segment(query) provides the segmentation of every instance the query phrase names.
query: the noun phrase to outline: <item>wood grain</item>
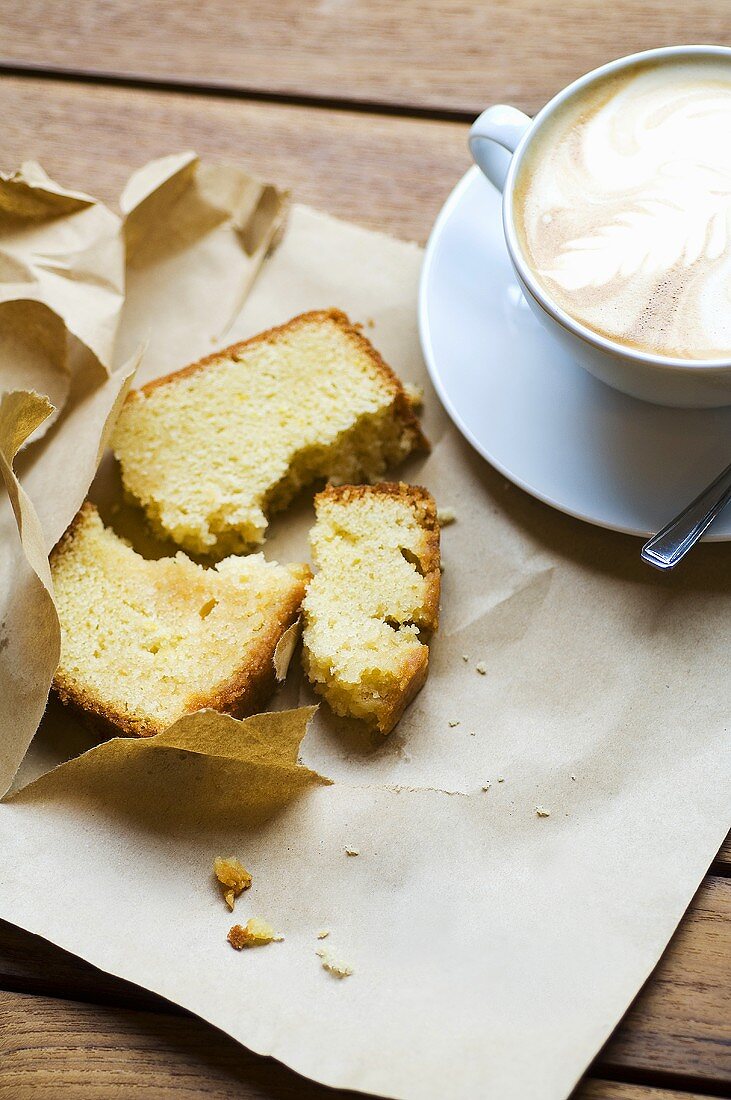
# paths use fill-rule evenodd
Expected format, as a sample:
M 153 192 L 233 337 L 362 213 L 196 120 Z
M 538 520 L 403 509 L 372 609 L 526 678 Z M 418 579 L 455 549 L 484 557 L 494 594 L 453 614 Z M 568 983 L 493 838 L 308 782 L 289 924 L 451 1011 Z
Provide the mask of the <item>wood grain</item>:
M 232 1096 L 248 1100 L 345 1100 L 358 1094 L 319 1086 L 272 1060 L 255 1055 L 198 1019 L 136 1012 L 109 1006 L 100 1007 L 15 993 L 0 993 L 0 1052 L 3 1061 L 0 1076 L 0 1100 L 55 1100 L 65 1094 L 80 1100 L 121 1100 L 130 1096 L 160 1100 L 229 1100 Z M 694 1095 L 592 1079 L 579 1085 L 572 1100 L 692 1100 Z
M 182 1014 L 184 1010 L 138 986 L 107 974 L 81 959 L 57 947 L 52 943 L 0 919 L 0 990 L 33 994 L 49 997 L 65 998 L 99 1004 L 111 1004 L 121 1007 L 174 1014 Z
M 695 1092 L 680 1091 L 607 1081 L 596 1079 L 590 1079 L 583 1082 L 572 1096 L 571 1100 L 702 1100 L 702 1095 Z
M 708 877 L 703 884 L 654 973 L 598 1058 L 599 1065 L 616 1069 L 641 1068 L 648 1072 L 674 1073 L 691 1078 L 696 1077 L 726 1085 L 731 1092 L 731 879 Z
M 603 1069 L 658 1071 L 731 1086 L 731 1048 L 728 1041 L 728 1022 L 731 1017 L 731 879 L 709 878 L 703 885 L 656 970 L 596 1063 L 599 1076 Z M 102 973 L 86 963 L 32 935 L 0 921 L 0 985 L 2 989 L 140 1009 L 162 1015 L 181 1011 L 158 997 Z
M 731 833 L 729 833 L 716 858 L 716 863 L 719 868 L 726 869 L 731 873 Z
M 129 1096 L 181 1100 L 221 1100 L 235 1096 L 251 1100 L 271 1097 L 280 1100 L 326 1100 L 354 1095 L 350 1093 L 329 1091 L 302 1078 L 273 1061 L 256 1056 L 210 1026 L 193 1017 L 136 1012 L 109 1006 L 96 1006 L 14 993 L 0 993 L 0 1050 L 3 1056 L 0 1077 L 0 1100 L 54 1100 L 67 1092 L 73 1097 L 118 1100 Z
M 509 101 L 531 112 L 573 78 L 610 59 L 638 50 L 677 42 L 731 42 L 728 0 L 689 0 L 676 4 L 661 0 L 563 0 L 560 6 L 540 0 L 472 2 L 464 0 L 277 0 L 276 4 L 241 0 L 155 0 L 104 0 L 77 0 L 72 4 L 50 4 L 45 0 L 3 5 L 0 17 L 0 56 L 7 61 L 230 87 L 242 90 L 455 111 L 472 116 L 493 101 Z
M 0 112 L 3 119 L 2 168 L 10 169 L 29 157 L 40 161 L 49 173 L 67 185 L 80 187 L 114 203 L 131 171 L 155 156 L 191 148 L 210 157 L 232 160 L 268 180 L 293 189 L 297 198 L 339 216 L 407 238 L 423 241 L 447 194 L 469 165 L 464 124 L 235 101 L 222 98 L 72 84 L 59 81 L 0 77 Z

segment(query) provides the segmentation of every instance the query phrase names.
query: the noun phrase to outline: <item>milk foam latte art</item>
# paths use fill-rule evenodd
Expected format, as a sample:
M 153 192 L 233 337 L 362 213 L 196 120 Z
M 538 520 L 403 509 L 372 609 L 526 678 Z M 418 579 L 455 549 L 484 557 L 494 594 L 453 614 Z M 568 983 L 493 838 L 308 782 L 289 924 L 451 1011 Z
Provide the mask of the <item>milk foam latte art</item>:
M 514 220 L 522 252 L 545 293 L 574 319 L 607 338 L 656 355 L 699 360 L 731 357 L 731 63 L 721 60 L 685 59 L 645 63 L 604 78 L 565 102 L 540 130 L 521 163 L 514 193 Z

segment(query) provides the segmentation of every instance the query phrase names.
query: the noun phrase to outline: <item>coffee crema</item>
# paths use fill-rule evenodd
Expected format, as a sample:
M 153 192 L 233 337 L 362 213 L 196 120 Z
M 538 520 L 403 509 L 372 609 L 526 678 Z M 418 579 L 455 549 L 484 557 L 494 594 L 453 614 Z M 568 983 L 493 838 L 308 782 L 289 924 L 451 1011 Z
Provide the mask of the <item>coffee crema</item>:
M 514 220 L 522 253 L 546 295 L 578 322 L 616 342 L 659 355 L 697 360 L 731 358 L 731 61 L 686 59 L 643 64 L 599 80 L 561 105 L 534 138 L 518 171 L 514 195 Z

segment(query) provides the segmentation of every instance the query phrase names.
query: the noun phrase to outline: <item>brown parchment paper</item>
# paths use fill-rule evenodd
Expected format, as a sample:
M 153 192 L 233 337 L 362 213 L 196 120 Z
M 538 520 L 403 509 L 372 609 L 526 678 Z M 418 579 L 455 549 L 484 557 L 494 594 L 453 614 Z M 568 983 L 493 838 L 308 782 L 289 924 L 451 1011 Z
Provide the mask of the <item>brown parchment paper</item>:
M 47 575 L 40 581 L 39 566 L 77 512 L 98 469 L 116 413 L 141 363 L 145 342 L 153 344 L 149 355 L 160 373 L 175 362 L 175 349 L 209 350 L 214 333 L 226 325 L 244 297 L 285 213 L 286 196 L 230 165 L 201 165 L 194 153 L 155 160 L 133 175 L 121 200 L 125 221 L 86 194 L 61 188 L 31 161 L 13 174 L 0 175 L 0 394 L 10 394 L 2 418 L 5 495 L 0 498 L 0 679 L 8 707 L 0 739 L 0 794 L 7 790 L 41 719 L 59 650 L 60 633 Z M 11 468 L 19 446 L 27 444 L 15 462 L 23 487 L 24 523 L 14 499 L 19 495 Z M 30 435 L 24 428 L 37 404 L 43 394 L 44 413 L 35 417 Z M 144 316 L 135 303 L 146 304 Z
M 0 302 L 13 310 L 23 308 L 28 301 L 43 304 L 108 368 L 111 364 L 119 321 L 124 301 L 124 252 L 120 235 L 120 219 L 104 205 L 86 194 L 63 188 L 50 179 L 36 162 L 26 162 L 15 174 L 0 174 Z M 4 337 L 8 317 L 2 313 L 2 331 Z M 5 371 L 12 368 L 3 363 L 3 383 L 7 390 Z M 63 346 L 58 337 L 55 341 L 59 354 Z
M 51 709 L 19 774 L 18 785 L 42 776 L 0 806 L 0 915 L 189 1008 L 246 1044 L 326 1083 L 397 1097 L 565 1098 L 654 965 L 727 829 L 729 818 L 729 579 L 727 546 L 702 546 L 677 576 L 665 577 L 640 567 L 635 541 L 581 525 L 525 497 L 478 459 L 448 424 L 425 377 L 415 327 L 420 250 L 294 206 L 280 245 L 263 266 L 224 339 L 239 338 L 309 307 L 337 305 L 367 325 L 368 334 L 403 377 L 426 388 L 425 421 L 434 452 L 402 472 L 428 486 L 459 518 L 443 532 L 443 612 L 426 687 L 388 741 L 378 742 L 319 708 L 299 749 L 304 765 L 335 782 L 308 781 L 264 815 L 249 813 L 253 784 L 218 774 L 221 743 L 230 744 L 231 719 L 194 717 L 185 747 L 112 742 L 49 774 L 47 769 L 93 743 L 61 712 Z M 254 887 L 238 900 L 234 920 L 262 916 L 286 936 L 282 943 L 234 955 L 224 939 L 232 920 L 210 878 L 212 858 L 234 851 L 254 874 Z M 300 737 L 311 711 L 285 709 L 313 699 L 297 674 L 297 656 L 266 727 L 261 766 L 267 768 Z M 302 555 L 313 510 L 307 498 L 275 523 L 267 555 Z M 188 275 L 169 260 L 158 314 L 170 323 Z M 339 982 L 320 967 L 316 932 L 328 928 L 327 946 L 353 966 L 353 975 Z M 119 489 L 109 468 L 92 490 L 109 507 Z M 53 883 L 51 900 L 28 888 L 28 880 Z M 207 335 L 220 340 L 223 309 Z
M 7 778 L 3 791 L 18 767 L 43 715 L 48 685 L 58 663 L 60 642 L 46 549 L 39 519 L 27 494 L 19 484 L 13 465 L 18 451 L 31 435 L 51 414 L 52 406 L 46 397 L 23 391 L 11 391 L 0 396 L 0 474 L 6 490 L 0 504 L 0 655 L 0 690 L 6 706 L 5 721 L 14 734 L 0 739 L 0 770 Z
M 115 340 L 124 299 L 124 252 L 120 218 L 89 196 L 60 187 L 31 161 L 14 174 L 0 176 L 0 464 L 4 492 L 0 497 L 0 688 L 5 706 L 0 744 L 0 792 L 6 791 L 43 714 L 50 680 L 59 653 L 59 628 L 52 596 L 47 554 L 79 507 L 97 468 L 108 422 L 134 370 L 135 362 L 110 375 Z
M 203 163 L 193 152 L 165 157 L 144 166 L 129 181 L 119 201 L 125 217 L 124 231 L 127 261 L 127 293 L 117 353 L 120 359 L 128 357 L 141 342 L 149 349 L 137 380 L 141 383 L 201 357 L 228 342 L 227 336 L 251 287 L 262 260 L 281 227 L 287 210 L 287 194 L 272 186 L 254 179 L 233 165 Z

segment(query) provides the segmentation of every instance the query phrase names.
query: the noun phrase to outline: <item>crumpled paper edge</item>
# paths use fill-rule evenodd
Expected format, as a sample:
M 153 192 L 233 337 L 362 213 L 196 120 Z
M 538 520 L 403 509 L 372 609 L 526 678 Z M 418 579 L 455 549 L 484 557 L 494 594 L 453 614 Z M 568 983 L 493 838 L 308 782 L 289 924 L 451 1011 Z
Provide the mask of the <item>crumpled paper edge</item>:
M 5 801 L 24 800 L 52 791 L 57 795 L 61 786 L 93 775 L 95 770 L 102 764 L 123 770 L 131 756 L 155 755 L 169 751 L 203 757 L 207 760 L 260 766 L 287 777 L 296 776 L 308 783 L 330 785 L 332 781 L 304 764 L 299 759 L 300 747 L 317 706 L 304 706 L 290 710 L 259 713 L 243 719 L 209 709 L 204 709 L 184 715 L 158 734 L 147 738 L 113 737 L 62 763 L 6 797 Z
M 58 254 L 40 254 L 31 249 L 12 257 L 26 267 L 26 277 L 18 282 L 0 281 L 0 302 L 36 301 L 45 305 L 62 320 L 67 330 L 87 347 L 107 373 L 111 372 L 115 341 L 124 303 L 124 252 L 121 235 L 122 221 L 105 204 L 82 192 L 65 188 L 50 178 L 36 161 L 25 161 L 15 173 L 0 173 L 0 240 L 3 233 L 3 214 L 9 214 L 8 232 L 16 231 L 19 221 L 31 227 L 35 219 L 50 219 L 52 211 L 74 224 L 79 239 L 75 250 L 68 246 Z
M 53 595 L 53 587 L 41 524 L 32 502 L 15 475 L 13 464 L 19 450 L 31 434 L 51 415 L 53 408 L 46 397 L 32 392 L 14 391 L 0 397 L 0 470 L 15 520 L 20 547 L 27 571 L 25 577 L 15 577 L 17 589 L 23 592 L 23 598 L 30 602 L 32 618 L 50 633 L 44 645 L 36 647 L 33 640 L 24 634 L 4 641 L 9 652 L 5 654 L 3 676 L 7 675 L 10 659 L 30 659 L 34 664 L 32 671 L 33 682 L 50 683 L 60 656 L 60 630 Z M 16 724 L 14 743 L 0 747 L 0 794 L 5 792 L 22 760 L 41 720 L 45 707 L 47 693 L 36 692 L 26 682 L 26 690 L 21 702 L 22 714 L 15 714 Z M 26 648 L 25 653 L 14 652 L 15 645 Z M 17 593 L 5 593 L 10 602 Z

